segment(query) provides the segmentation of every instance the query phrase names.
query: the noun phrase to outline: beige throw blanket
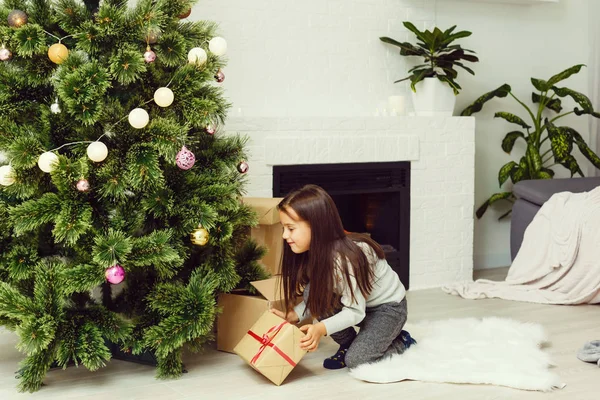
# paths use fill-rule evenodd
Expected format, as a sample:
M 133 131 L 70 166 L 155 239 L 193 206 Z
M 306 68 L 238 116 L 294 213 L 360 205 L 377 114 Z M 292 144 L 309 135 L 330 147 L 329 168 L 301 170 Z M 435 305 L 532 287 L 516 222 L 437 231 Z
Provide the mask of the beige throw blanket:
M 600 303 L 600 187 L 589 192 L 573 194 L 568 192 L 558 193 L 552 196 L 542 207 L 526 230 L 521 248 L 514 261 L 504 282 L 484 280 L 447 285 L 442 288 L 445 292 L 470 299 L 493 298 L 548 304 L 585 304 Z

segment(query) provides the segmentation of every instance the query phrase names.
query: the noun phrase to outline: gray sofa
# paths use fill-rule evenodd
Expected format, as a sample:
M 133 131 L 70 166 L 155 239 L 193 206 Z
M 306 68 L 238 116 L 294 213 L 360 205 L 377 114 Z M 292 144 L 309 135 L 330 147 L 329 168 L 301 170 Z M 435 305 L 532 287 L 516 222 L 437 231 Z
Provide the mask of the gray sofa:
M 525 230 L 541 207 L 553 194 L 561 192 L 570 192 L 577 193 L 589 191 L 600 185 L 600 177 L 593 177 L 591 178 L 580 178 L 537 180 L 528 180 L 519 182 L 513 186 L 513 193 L 517 198 L 512 209 L 510 238 L 511 252 L 511 259 L 514 260 L 520 248 Z

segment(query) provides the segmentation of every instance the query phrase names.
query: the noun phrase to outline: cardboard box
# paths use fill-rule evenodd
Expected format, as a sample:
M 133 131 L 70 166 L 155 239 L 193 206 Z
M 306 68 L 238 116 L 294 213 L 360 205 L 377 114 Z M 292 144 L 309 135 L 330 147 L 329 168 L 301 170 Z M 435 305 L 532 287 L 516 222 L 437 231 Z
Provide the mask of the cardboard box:
M 245 294 L 227 293 L 219 295 L 218 306 L 222 308 L 222 313 L 217 316 L 217 349 L 219 350 L 233 353 L 236 346 L 256 321 L 260 318 L 263 313 L 271 308 L 275 308 L 283 311 L 284 307 L 283 292 L 281 286 L 281 278 L 278 276 L 272 278 L 259 281 L 251 282 L 251 285 L 257 289 L 261 296 Z
M 281 384 L 307 352 L 300 348 L 300 338 L 305 335 L 295 326 L 266 310 L 235 347 L 234 351 L 252 367 L 277 385 Z
M 283 198 L 260 198 L 244 197 L 241 202 L 251 207 L 258 215 L 259 221 L 259 226 L 251 228 L 250 235 L 258 244 L 267 248 L 267 254 L 259 261 L 267 271 L 273 275 L 281 274 L 281 262 L 283 250 L 283 241 L 282 237 L 283 229 L 280 224 L 279 213 L 276 207 Z

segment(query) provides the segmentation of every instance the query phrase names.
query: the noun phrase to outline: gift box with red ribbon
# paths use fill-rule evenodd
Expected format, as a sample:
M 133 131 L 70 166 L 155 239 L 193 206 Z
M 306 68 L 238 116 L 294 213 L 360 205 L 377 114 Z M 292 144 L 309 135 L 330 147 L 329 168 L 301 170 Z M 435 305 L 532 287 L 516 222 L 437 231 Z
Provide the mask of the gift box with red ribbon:
M 234 352 L 247 362 L 250 366 L 277 385 L 281 384 L 307 352 L 300 348 L 300 339 L 304 334 L 298 328 L 270 312 L 266 311 L 248 331 L 234 349 Z

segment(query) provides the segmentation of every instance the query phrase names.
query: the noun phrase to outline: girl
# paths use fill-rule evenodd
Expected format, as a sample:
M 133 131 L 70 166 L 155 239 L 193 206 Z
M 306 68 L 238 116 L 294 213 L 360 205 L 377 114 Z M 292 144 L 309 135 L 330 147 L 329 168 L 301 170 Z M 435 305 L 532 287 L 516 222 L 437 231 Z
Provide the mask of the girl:
M 324 367 L 330 369 L 353 368 L 363 363 L 373 362 L 385 356 L 401 353 L 415 342 L 406 331 L 402 330 L 407 318 L 407 306 L 404 286 L 384 258 L 384 252 L 378 244 L 364 235 L 346 234 L 336 207 L 330 196 L 317 185 L 307 185 L 289 194 L 279 203 L 278 208 L 283 229 L 283 238 L 287 243 L 284 249 L 282 271 L 283 287 L 287 314 L 273 308 L 272 312 L 292 323 L 298 323 L 308 318 L 316 319 L 318 323 L 305 325 L 300 328 L 306 334 L 301 340 L 301 348 L 315 352 L 322 337 L 328 335 L 340 345 L 338 352 L 323 362 Z M 291 301 L 303 295 L 303 301 L 294 307 Z M 354 328 L 357 324 L 360 328 L 358 335 Z

